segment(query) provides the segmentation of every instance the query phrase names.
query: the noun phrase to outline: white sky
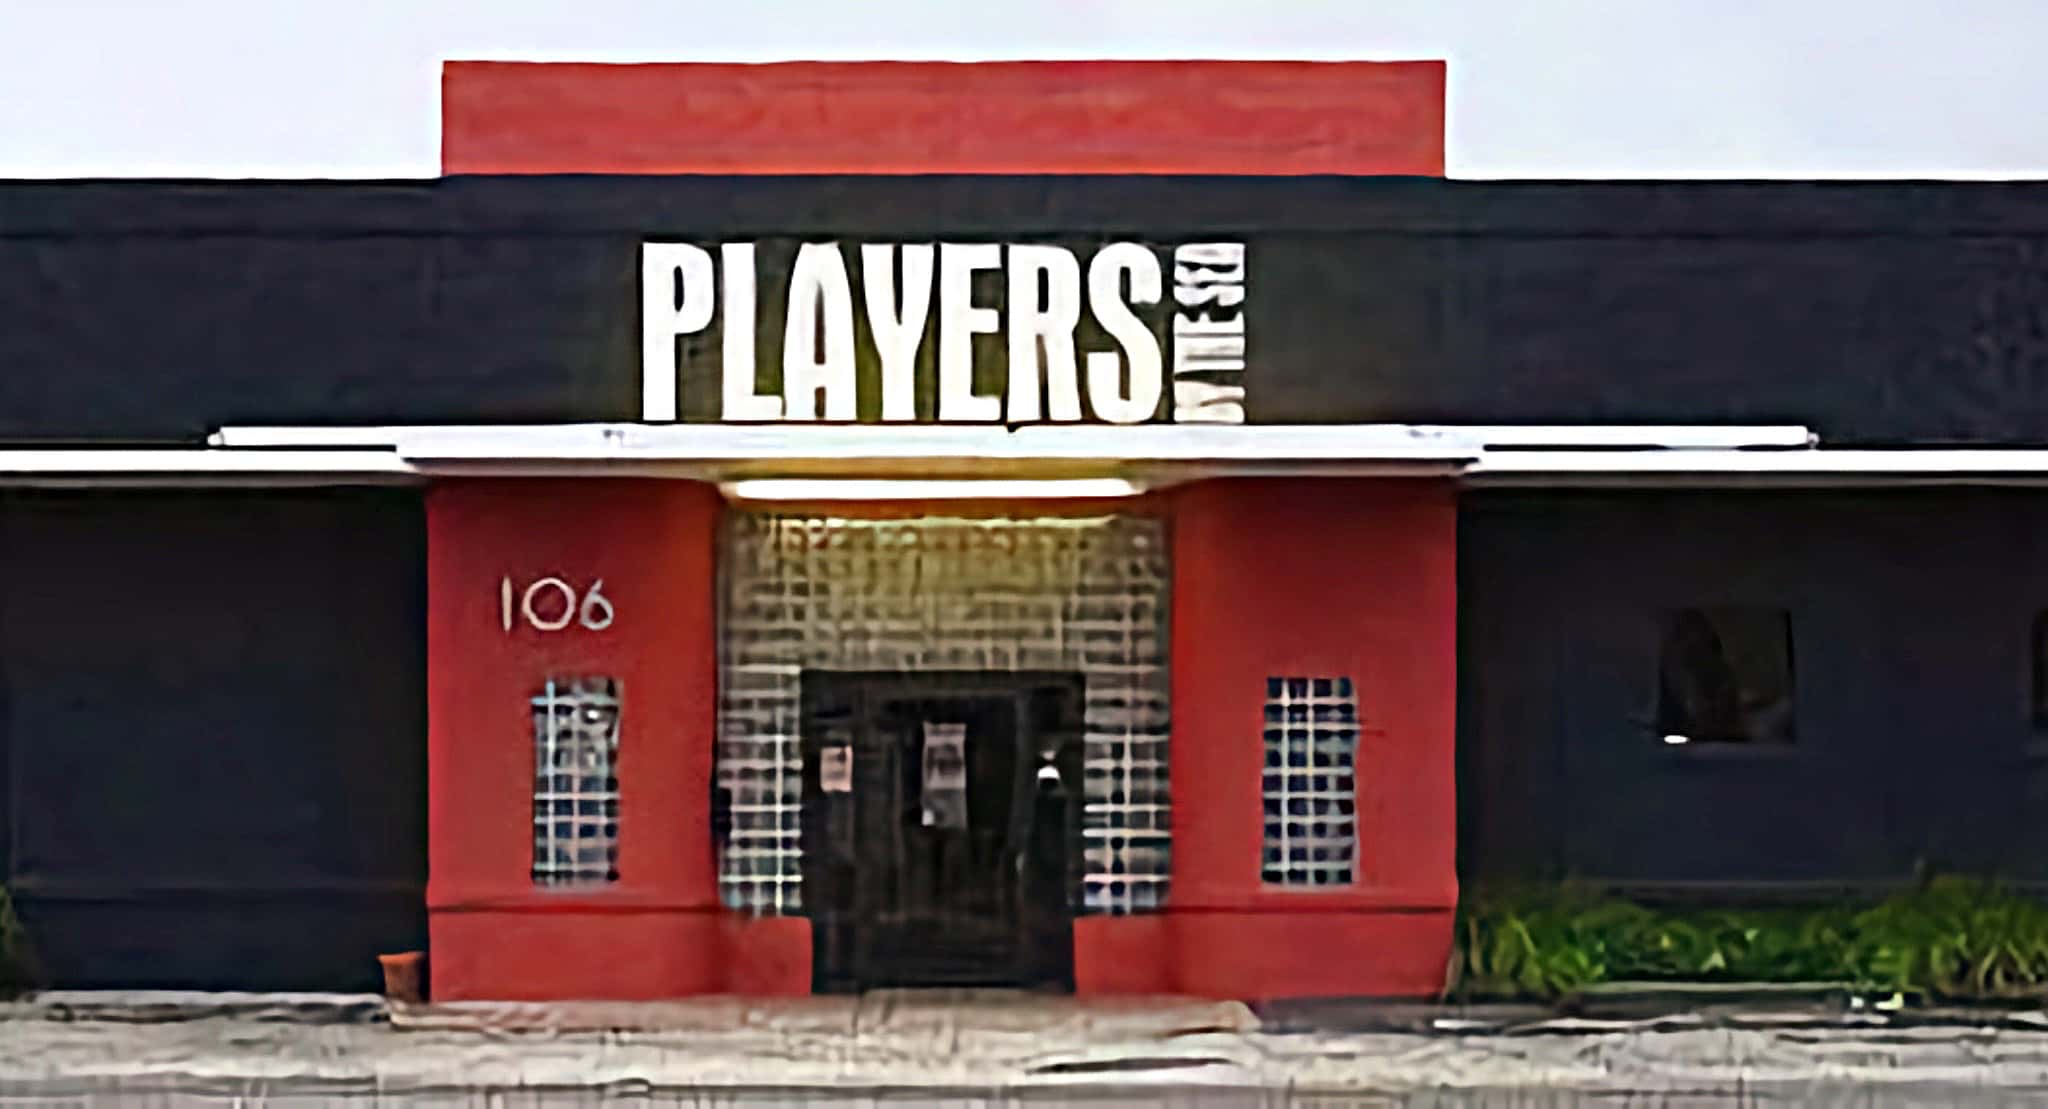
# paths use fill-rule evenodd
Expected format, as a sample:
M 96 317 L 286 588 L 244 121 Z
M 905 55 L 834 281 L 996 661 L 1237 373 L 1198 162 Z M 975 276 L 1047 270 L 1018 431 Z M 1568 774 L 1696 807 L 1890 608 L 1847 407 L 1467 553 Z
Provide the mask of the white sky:
M 420 177 L 437 173 L 437 72 L 442 58 L 618 61 L 847 59 L 1158 58 L 1447 59 L 1450 63 L 1449 173 L 1464 177 L 1933 176 L 2048 176 L 2048 0 L 1160 0 L 574 0 L 0 0 L 0 176 Z

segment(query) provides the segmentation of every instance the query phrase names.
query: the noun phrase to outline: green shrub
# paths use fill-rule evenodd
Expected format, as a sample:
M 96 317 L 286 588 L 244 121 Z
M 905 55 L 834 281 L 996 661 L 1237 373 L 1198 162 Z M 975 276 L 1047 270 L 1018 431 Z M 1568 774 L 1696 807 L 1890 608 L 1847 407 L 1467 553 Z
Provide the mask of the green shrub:
M 1470 900 L 1460 913 L 1461 961 L 1459 979 L 1461 989 L 1484 996 L 1555 997 L 1614 977 L 1611 960 L 1653 918 L 1645 909 L 1620 901 L 1599 899 L 1568 886 L 1505 891 Z
M 1453 990 L 1463 996 L 1553 999 L 1605 982 L 1828 982 L 1872 992 L 1958 1000 L 2001 1000 L 2048 997 L 2048 906 L 1982 881 L 1946 877 L 1870 906 L 1660 910 L 1566 886 L 1487 891 L 1469 897 L 1461 908 Z
M 1935 880 L 1913 894 L 1894 898 L 1854 917 L 1844 976 L 1857 983 L 1903 993 L 1945 998 L 1990 1000 L 2041 997 L 2048 993 L 2048 906 L 1983 882 L 1952 878 Z

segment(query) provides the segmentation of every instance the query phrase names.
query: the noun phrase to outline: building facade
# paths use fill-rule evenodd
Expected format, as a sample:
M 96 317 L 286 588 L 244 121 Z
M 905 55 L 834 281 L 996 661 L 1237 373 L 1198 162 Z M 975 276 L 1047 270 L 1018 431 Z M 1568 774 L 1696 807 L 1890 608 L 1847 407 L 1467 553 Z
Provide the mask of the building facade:
M 451 139 L 450 167 L 502 171 L 408 184 L 19 183 L 0 186 L 0 681 L 8 890 L 56 984 L 363 988 L 381 952 L 425 948 L 439 998 L 656 997 L 960 984 L 1247 997 L 1431 993 L 1443 982 L 1461 883 L 1572 877 L 1643 891 L 1724 897 L 1837 896 L 1939 868 L 2047 878 L 2036 821 L 2048 590 L 2042 357 L 2048 193 L 2032 185 L 1474 184 L 1429 180 L 1428 143 L 1326 175 L 1187 176 L 1171 158 L 1123 173 L 1021 174 L 984 149 L 943 177 L 804 163 L 785 175 L 684 173 L 656 149 L 626 173 L 575 177 Z

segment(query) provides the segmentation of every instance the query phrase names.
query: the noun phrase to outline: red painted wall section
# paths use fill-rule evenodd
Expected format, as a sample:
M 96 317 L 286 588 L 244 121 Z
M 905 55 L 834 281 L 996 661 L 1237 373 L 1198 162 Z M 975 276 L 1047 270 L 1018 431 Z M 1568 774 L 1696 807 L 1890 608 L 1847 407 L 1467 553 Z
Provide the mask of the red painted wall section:
M 1083 995 L 1128 995 L 1173 993 L 1174 975 L 1168 943 L 1168 917 L 1165 913 L 1121 916 L 1079 916 L 1074 921 L 1074 992 Z
M 809 938 L 771 929 L 744 938 L 748 957 L 736 965 L 726 950 L 737 926 L 718 908 L 714 853 L 707 814 L 715 717 L 715 549 L 722 503 L 715 489 L 700 483 L 585 479 L 557 481 L 447 480 L 429 492 L 429 908 L 433 991 L 438 998 L 649 998 L 720 991 L 739 984 L 756 993 L 809 992 Z M 619 883 L 586 891 L 536 887 L 531 880 L 534 757 L 529 700 L 549 676 L 608 675 L 621 681 Z M 501 613 L 500 581 L 510 577 L 516 589 L 553 576 L 584 592 L 599 580 L 616 613 L 609 629 L 538 632 L 516 618 L 508 634 Z
M 449 480 L 428 494 L 431 979 L 437 998 L 656 998 L 705 993 L 804 994 L 811 984 L 809 921 L 751 918 L 719 908 L 707 807 L 715 718 L 715 562 L 721 502 L 714 488 L 687 482 L 576 479 L 560 481 Z M 1082 994 L 1184 992 L 1221 997 L 1426 994 L 1440 987 L 1451 945 L 1454 904 L 1455 501 L 1450 483 L 1421 480 L 1257 480 L 1203 482 L 1126 508 L 1172 512 L 1174 535 L 1173 686 L 1174 885 L 1166 914 L 1076 921 L 1076 987 Z M 1266 676 L 1352 676 L 1367 726 L 1358 758 L 1359 883 L 1344 890 L 1280 891 L 1260 884 L 1262 710 Z M 533 757 L 529 699 L 548 675 L 612 674 L 622 682 L 620 883 L 596 890 L 541 889 L 530 882 Z M 605 631 L 504 629 L 498 584 L 554 576 L 585 590 L 600 577 L 617 617 Z M 1078 504 L 1033 506 L 1034 511 L 1081 511 Z
M 1202 995 L 1255 999 L 1295 996 L 1428 994 L 1441 988 L 1451 947 L 1456 900 L 1454 746 L 1455 680 L 1455 498 L 1451 483 L 1417 479 L 1264 479 L 1199 482 L 1176 496 L 1172 646 L 1174 867 L 1167 922 L 1173 988 Z M 1267 676 L 1352 676 L 1365 724 L 1357 757 L 1358 884 L 1348 889 L 1307 891 L 1267 887 L 1261 883 L 1263 710 Z
M 559 63 L 448 62 L 442 75 L 442 164 L 444 173 L 815 174 L 1036 174 L 1443 175 L 1446 68 L 1442 62 L 1093 62 L 673 64 L 616 65 Z

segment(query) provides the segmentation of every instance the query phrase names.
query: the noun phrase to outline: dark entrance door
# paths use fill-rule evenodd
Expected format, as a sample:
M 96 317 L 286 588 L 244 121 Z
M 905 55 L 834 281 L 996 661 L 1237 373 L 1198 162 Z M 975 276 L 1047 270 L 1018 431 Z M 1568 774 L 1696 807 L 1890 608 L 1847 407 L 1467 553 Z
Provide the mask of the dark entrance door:
M 962 672 L 926 673 L 807 671 L 804 676 L 804 845 L 806 900 L 814 925 L 814 989 L 831 993 L 880 987 L 989 986 L 1071 989 L 1071 916 L 1076 899 L 1082 678 L 1070 674 Z

